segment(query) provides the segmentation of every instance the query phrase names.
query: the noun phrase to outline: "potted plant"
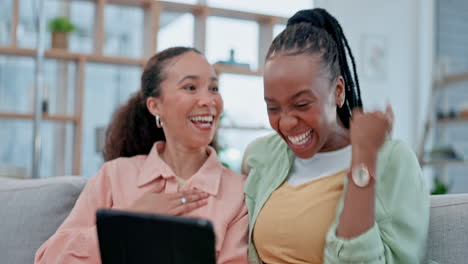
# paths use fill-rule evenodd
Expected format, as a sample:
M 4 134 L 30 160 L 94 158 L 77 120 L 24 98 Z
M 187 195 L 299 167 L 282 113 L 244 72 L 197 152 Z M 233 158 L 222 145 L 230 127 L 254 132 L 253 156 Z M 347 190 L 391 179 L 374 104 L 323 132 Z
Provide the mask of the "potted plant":
M 449 191 L 451 187 L 451 184 L 448 184 L 443 181 L 440 178 L 439 180 L 439 176 L 435 176 L 434 179 L 433 188 L 431 192 L 432 195 L 440 195 L 447 194 Z
M 52 33 L 52 48 L 57 49 L 67 49 L 68 47 L 68 34 L 76 29 L 76 28 L 67 17 L 55 17 L 49 24 L 49 28 Z

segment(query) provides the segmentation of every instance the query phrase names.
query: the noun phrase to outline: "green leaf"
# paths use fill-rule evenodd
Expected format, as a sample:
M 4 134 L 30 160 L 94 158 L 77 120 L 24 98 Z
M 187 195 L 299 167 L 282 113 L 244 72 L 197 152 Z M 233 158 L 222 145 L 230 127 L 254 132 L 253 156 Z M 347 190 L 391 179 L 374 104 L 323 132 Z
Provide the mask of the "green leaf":
M 57 17 L 50 21 L 49 26 L 49 30 L 52 32 L 57 32 L 68 33 L 73 31 L 77 29 L 76 28 L 67 17 Z
M 433 189 L 431 193 L 432 195 L 436 195 L 447 194 L 449 190 L 449 185 L 448 185 L 441 181 L 438 177 L 434 177 L 434 184 Z

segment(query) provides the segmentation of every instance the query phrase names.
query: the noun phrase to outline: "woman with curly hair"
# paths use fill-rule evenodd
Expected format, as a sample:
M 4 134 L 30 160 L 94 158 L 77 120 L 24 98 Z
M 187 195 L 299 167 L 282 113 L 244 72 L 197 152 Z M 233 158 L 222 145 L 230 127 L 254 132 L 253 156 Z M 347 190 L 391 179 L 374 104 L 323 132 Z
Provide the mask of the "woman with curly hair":
M 223 102 L 218 90 L 218 81 L 214 69 L 198 51 L 192 48 L 177 47 L 168 49 L 156 54 L 148 62 L 141 77 L 141 90 L 116 112 L 115 116 L 108 129 L 104 154 L 106 162 L 95 176 L 90 179 L 76 203 L 74 209 L 52 237 L 43 244 L 36 253 L 35 263 L 101 263 L 95 221 L 95 210 L 102 208 L 112 208 L 140 212 L 182 216 L 207 219 L 212 221 L 215 230 L 217 263 L 247 263 L 247 240 L 248 220 L 243 191 L 245 177 L 223 167 L 217 157 L 215 150 L 208 145 L 213 141 L 223 107 Z

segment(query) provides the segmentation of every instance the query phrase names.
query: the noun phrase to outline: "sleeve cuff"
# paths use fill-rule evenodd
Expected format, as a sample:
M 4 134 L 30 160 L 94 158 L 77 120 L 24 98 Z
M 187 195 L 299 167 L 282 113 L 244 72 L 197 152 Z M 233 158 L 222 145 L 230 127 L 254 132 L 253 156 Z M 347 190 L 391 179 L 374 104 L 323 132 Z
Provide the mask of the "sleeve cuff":
M 384 259 L 384 246 L 380 236 L 380 232 L 377 224 L 374 224 L 369 230 L 357 237 L 350 239 L 344 239 L 336 236 L 337 225 L 331 228 L 327 235 L 326 241 L 325 258 L 330 260 L 329 263 L 355 262 L 374 263 L 383 263 Z

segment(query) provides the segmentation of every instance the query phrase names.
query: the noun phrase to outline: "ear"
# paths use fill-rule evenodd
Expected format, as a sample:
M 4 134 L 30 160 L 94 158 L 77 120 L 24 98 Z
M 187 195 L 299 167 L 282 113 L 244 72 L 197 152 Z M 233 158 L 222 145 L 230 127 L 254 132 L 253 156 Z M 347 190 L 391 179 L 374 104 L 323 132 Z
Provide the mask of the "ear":
M 152 97 L 148 97 L 146 101 L 146 105 L 148 110 L 153 116 L 160 115 L 161 115 L 161 102 L 160 98 Z
M 337 107 L 341 108 L 344 104 L 346 97 L 345 89 L 345 85 L 344 80 L 342 76 L 338 76 L 336 80 L 335 91 L 335 100 Z

